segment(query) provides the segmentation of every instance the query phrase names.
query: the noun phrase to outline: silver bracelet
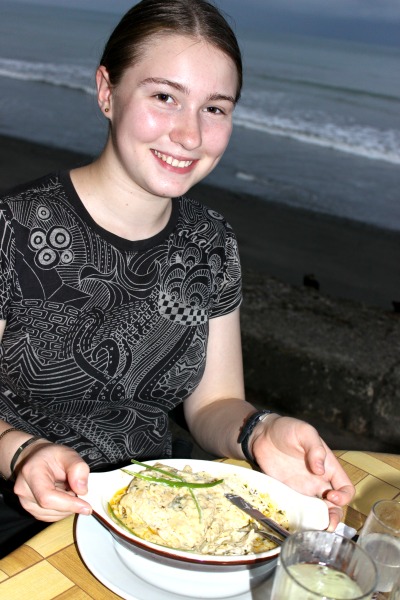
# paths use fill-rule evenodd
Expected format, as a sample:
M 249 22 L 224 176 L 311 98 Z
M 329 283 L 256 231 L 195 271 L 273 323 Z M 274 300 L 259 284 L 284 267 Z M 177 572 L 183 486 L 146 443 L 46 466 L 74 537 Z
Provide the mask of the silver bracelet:
M 39 436 L 35 436 L 30 438 L 20 445 L 13 456 L 10 463 L 10 473 L 11 471 L 10 479 L 14 479 L 14 470 L 18 459 L 23 450 L 36 441 L 40 439 L 43 439 Z

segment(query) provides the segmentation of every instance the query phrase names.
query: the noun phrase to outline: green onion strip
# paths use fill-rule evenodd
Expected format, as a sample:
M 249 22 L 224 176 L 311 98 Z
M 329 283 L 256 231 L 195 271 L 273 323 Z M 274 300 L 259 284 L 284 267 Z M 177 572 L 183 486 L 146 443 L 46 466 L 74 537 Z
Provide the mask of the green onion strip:
M 159 468 L 131 459 L 131 462 L 144 468 L 150 470 L 157 472 L 169 478 L 170 479 L 154 477 L 149 477 L 137 472 L 132 472 L 126 469 L 122 469 L 122 471 L 130 475 L 153 483 L 179 488 L 186 487 L 194 500 L 198 512 L 200 523 L 202 519 L 201 509 L 193 490 L 196 488 L 206 488 L 213 487 L 223 482 L 223 479 L 215 480 L 211 482 L 199 483 L 186 482 L 182 477 Z

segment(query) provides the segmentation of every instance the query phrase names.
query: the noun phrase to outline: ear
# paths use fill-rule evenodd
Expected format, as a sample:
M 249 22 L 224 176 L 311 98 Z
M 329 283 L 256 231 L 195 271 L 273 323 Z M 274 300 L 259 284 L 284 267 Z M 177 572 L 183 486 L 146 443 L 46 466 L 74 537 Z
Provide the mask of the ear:
M 107 69 L 102 65 L 97 68 L 96 75 L 97 97 L 99 106 L 102 112 L 106 114 L 107 118 L 111 115 L 112 101 L 112 87 L 110 81 L 109 75 Z

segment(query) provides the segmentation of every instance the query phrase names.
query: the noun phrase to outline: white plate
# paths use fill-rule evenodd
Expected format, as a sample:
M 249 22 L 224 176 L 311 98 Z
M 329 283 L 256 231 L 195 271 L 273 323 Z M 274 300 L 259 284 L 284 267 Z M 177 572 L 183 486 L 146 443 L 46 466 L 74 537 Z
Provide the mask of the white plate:
M 98 580 L 111 590 L 126 600 L 193 600 L 193 598 L 168 592 L 150 584 L 137 576 L 122 563 L 115 549 L 112 537 L 108 530 L 92 517 L 79 516 L 77 520 L 76 533 L 77 543 L 80 554 L 87 567 Z M 271 591 L 272 576 L 258 587 L 249 592 L 240 595 L 232 596 L 224 600 L 269 600 Z

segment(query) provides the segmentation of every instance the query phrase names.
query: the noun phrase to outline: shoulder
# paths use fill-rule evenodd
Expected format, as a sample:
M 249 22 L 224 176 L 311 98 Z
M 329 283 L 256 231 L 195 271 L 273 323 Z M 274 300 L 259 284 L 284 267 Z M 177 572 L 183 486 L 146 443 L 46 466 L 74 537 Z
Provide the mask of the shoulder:
M 223 232 L 233 235 L 233 229 L 222 214 L 195 199 L 186 196 L 180 197 L 180 204 L 181 216 L 184 222 L 192 224 L 197 223 L 202 223 L 212 227 L 213 230 L 218 230 L 222 233 Z
M 0 196 L 0 210 L 4 218 L 8 221 L 19 220 L 29 220 L 32 213 L 40 212 L 44 218 L 51 213 L 53 204 L 58 197 L 60 199 L 65 197 L 64 189 L 58 173 L 51 173 L 26 183 L 18 185 L 7 191 Z
M 32 199 L 37 196 L 45 197 L 47 193 L 52 193 L 61 187 L 60 177 L 58 173 L 51 173 L 26 183 L 20 184 L 3 193 L 0 197 L 0 203 L 5 204 L 10 204 L 16 202 L 21 202 Z

